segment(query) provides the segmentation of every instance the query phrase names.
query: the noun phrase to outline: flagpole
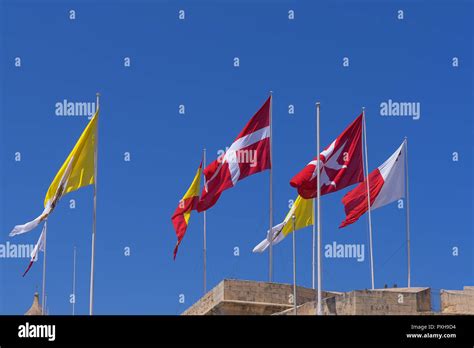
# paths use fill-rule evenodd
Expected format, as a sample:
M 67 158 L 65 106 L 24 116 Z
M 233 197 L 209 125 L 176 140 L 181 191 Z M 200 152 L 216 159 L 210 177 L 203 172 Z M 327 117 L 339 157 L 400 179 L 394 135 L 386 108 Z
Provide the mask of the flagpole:
M 407 137 L 405 137 L 405 157 L 406 191 L 406 227 L 407 249 L 407 261 L 408 283 L 408 288 L 412 287 L 411 286 L 411 263 L 410 240 L 410 216 L 409 195 L 409 191 L 408 168 L 408 144 Z
M 322 254 L 321 256 L 322 248 L 322 236 L 320 213 L 320 194 L 321 196 L 320 187 L 320 160 L 319 156 L 320 152 L 320 102 L 316 102 L 316 112 L 317 152 L 317 212 L 317 248 L 318 252 L 317 263 L 317 281 L 318 285 L 317 294 L 317 315 L 322 315 Z
M 371 208 L 370 187 L 368 169 L 368 156 L 367 143 L 366 126 L 365 111 L 365 107 L 362 108 L 363 118 L 363 134 L 364 158 L 365 160 L 363 164 L 365 167 L 365 171 L 367 194 L 368 214 L 369 236 L 370 262 L 371 276 L 371 285 L 372 291 L 375 287 L 374 278 L 374 267 L 373 246 L 372 229 Z
M 297 315 L 297 295 L 296 274 L 296 232 L 295 234 L 296 228 L 295 216 L 293 213 L 292 217 L 293 229 L 292 237 L 293 245 L 293 293 L 294 311 L 294 315 Z
M 76 290 L 75 292 L 76 286 L 76 248 L 74 245 L 73 258 L 73 290 L 72 288 L 73 294 L 72 313 L 73 317 L 75 314 L 75 310 L 76 294 Z
M 43 238 L 44 238 L 43 269 L 42 290 L 42 314 L 45 315 L 46 311 L 45 303 L 46 299 L 46 271 L 46 260 L 47 244 L 46 246 L 47 240 L 47 220 L 46 218 L 44 225 L 44 234 Z
M 93 307 L 94 285 L 94 275 L 95 253 L 95 249 L 96 227 L 96 212 L 97 190 L 97 159 L 98 155 L 97 151 L 98 145 L 98 122 L 97 127 L 96 133 L 94 155 L 94 185 L 93 208 L 93 226 L 92 230 L 91 263 L 90 286 L 90 296 L 89 311 L 89 315 L 93 315 Z M 99 102 L 100 94 L 96 92 L 96 112 L 99 108 Z
M 269 190 L 269 233 L 270 237 L 269 254 L 269 282 L 272 282 L 273 278 L 273 235 L 272 231 L 273 225 L 273 150 L 272 143 L 273 145 L 272 124 L 272 111 L 273 97 L 273 93 L 274 92 L 270 91 L 270 121 L 269 119 L 270 127 L 270 161 L 271 167 L 270 167 Z
M 203 284 L 204 294 L 206 294 L 207 290 L 207 280 L 206 282 L 207 276 L 206 270 L 207 268 L 207 221 L 206 210 L 204 210 L 203 215 Z M 206 166 L 206 149 L 203 149 L 203 170 Z M 206 187 L 206 181 L 204 177 L 204 184 Z
M 314 197 L 312 200 L 313 206 L 312 217 L 313 221 L 312 232 L 312 288 L 316 290 L 316 225 L 315 221 L 316 213 L 316 200 Z

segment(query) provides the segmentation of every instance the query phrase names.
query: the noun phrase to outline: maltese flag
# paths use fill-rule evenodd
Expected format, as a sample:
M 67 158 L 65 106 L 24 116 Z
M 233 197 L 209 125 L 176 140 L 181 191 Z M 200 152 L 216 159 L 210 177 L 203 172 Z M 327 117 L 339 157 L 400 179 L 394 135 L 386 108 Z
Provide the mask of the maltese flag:
M 224 190 L 234 187 L 238 181 L 247 177 L 265 170 L 271 168 L 270 153 L 270 113 L 271 95 L 264 104 L 250 120 L 231 145 L 224 153 L 211 163 L 204 169 L 205 183 L 203 191 L 196 209 L 200 212 L 204 211 L 212 207 L 217 201 Z
M 362 146 L 362 127 L 363 115 L 361 114 L 325 149 L 309 163 L 297 174 L 290 180 L 290 185 L 297 188 L 299 195 L 306 199 L 314 198 L 317 194 L 317 162 L 318 156 L 320 163 L 320 194 L 325 195 L 342 189 L 346 187 L 363 181 Z
M 379 208 L 401 198 L 405 197 L 405 149 L 406 141 L 404 141 L 398 149 L 380 166 L 368 175 L 371 209 L 372 210 Z M 368 209 L 367 184 L 366 180 L 347 193 L 342 200 L 345 207 L 346 218 L 339 227 L 342 228 L 357 221 Z

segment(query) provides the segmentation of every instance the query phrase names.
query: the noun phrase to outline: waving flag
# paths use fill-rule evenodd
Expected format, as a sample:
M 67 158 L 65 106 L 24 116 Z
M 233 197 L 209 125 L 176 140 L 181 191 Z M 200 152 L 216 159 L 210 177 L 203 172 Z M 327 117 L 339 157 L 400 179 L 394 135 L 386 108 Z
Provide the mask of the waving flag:
M 173 215 L 171 219 L 178 239 L 173 253 L 173 257 L 175 260 L 178 248 L 184 236 L 188 226 L 191 213 L 192 210 L 196 210 L 200 192 L 200 186 L 202 167 L 202 161 L 191 184 L 187 191 L 183 197 L 179 202 L 178 206 Z
M 43 229 L 40 236 L 38 241 L 31 253 L 31 259 L 29 264 L 23 275 L 23 277 L 27 274 L 31 267 L 32 267 L 33 263 L 37 261 L 39 252 L 42 251 L 44 252 L 46 236 L 46 231 L 47 227 L 46 222 L 43 226 Z
M 359 182 L 363 181 L 362 146 L 362 121 L 363 115 L 361 114 L 326 148 L 317 156 L 302 170 L 291 179 L 290 185 L 297 188 L 299 195 L 306 199 L 313 198 L 317 196 L 317 161 L 319 156 L 320 166 L 320 194 L 323 195 L 334 192 Z
M 368 175 L 371 209 L 373 210 L 378 208 L 404 197 L 405 193 L 405 140 L 398 149 L 380 166 Z M 357 186 L 343 197 L 342 201 L 345 207 L 346 219 L 341 223 L 340 228 L 344 227 L 357 221 L 368 209 L 367 184 L 367 180 Z
M 267 238 L 258 244 L 253 250 L 254 253 L 262 253 L 269 247 L 271 238 L 273 238 L 273 245 L 277 244 L 283 240 L 287 235 L 293 232 L 292 216 L 295 215 L 295 231 L 311 225 L 313 225 L 313 199 L 305 199 L 300 196 L 298 196 L 285 218 L 283 222 L 273 227 L 271 235 L 267 232 Z
M 68 156 L 53 180 L 45 196 L 44 205 L 45 208 L 41 215 L 35 219 L 23 225 L 16 225 L 9 235 L 12 236 L 28 232 L 37 227 L 41 222 L 45 220 L 54 209 L 61 197 L 66 194 L 88 185 L 94 184 L 95 162 L 95 147 L 97 132 L 98 109 L 95 114 L 89 122 L 73 149 Z
M 200 212 L 211 208 L 217 201 L 224 190 L 234 187 L 238 181 L 243 179 L 249 176 L 270 168 L 270 111 L 271 95 L 261 108 L 250 120 L 231 145 L 224 154 L 208 165 L 204 170 L 206 184 L 198 204 L 198 211 Z

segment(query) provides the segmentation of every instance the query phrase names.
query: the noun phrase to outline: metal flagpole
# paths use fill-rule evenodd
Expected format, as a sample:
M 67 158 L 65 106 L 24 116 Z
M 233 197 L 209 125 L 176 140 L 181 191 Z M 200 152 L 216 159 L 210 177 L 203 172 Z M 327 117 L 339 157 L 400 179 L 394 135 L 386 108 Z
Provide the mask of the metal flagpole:
M 316 110 L 317 148 L 317 200 L 317 232 L 318 230 L 317 239 L 317 251 L 318 249 L 317 266 L 318 270 L 317 279 L 318 286 L 317 291 L 317 314 L 322 316 L 322 248 L 321 233 L 320 204 L 320 169 L 321 169 L 319 156 L 320 152 L 320 102 L 316 102 Z
M 312 235 L 312 288 L 316 290 L 316 224 L 315 220 L 316 216 L 316 199 L 314 198 L 312 199 L 313 207 L 312 216 L 313 220 Z
M 410 236 L 410 215 L 409 210 L 410 212 L 409 199 L 409 192 L 408 169 L 408 144 L 407 137 L 405 137 L 405 163 L 406 185 L 406 226 L 407 248 L 407 260 L 408 282 L 408 288 L 412 287 L 411 286 L 411 269 Z
M 365 172 L 367 192 L 368 215 L 369 235 L 370 262 L 371 274 L 371 285 L 372 291 L 375 287 L 374 278 L 374 265 L 373 248 L 372 227 L 371 210 L 370 187 L 368 169 L 368 158 L 367 141 L 366 128 L 365 111 L 365 107 L 362 108 L 363 118 L 363 142 L 364 152 L 363 152 L 365 160 L 363 164 L 365 167 Z
M 296 227 L 295 216 L 293 213 L 292 217 L 293 229 L 292 237 L 293 245 L 293 293 L 294 311 L 294 315 L 297 315 L 297 295 L 296 274 L 296 232 L 295 234 Z
M 72 314 L 74 317 L 75 313 L 75 309 L 76 295 L 76 290 L 75 292 L 76 286 L 76 248 L 74 245 L 73 260 L 73 287 L 72 292 L 73 296 L 72 309 Z
M 206 294 L 207 290 L 207 284 L 206 280 L 207 276 L 206 272 L 207 262 L 207 222 L 206 209 L 203 213 L 203 284 L 204 294 Z M 204 169 L 206 165 L 206 149 L 203 149 L 203 168 L 201 169 Z M 205 177 L 204 178 L 204 185 L 205 189 L 207 189 L 207 185 Z
M 98 155 L 97 151 L 98 147 L 98 122 L 95 137 L 94 162 L 94 185 L 93 208 L 93 217 L 92 240 L 91 264 L 90 285 L 90 295 L 89 314 L 92 315 L 93 313 L 93 306 L 94 284 L 94 274 L 95 252 L 96 225 L 96 218 L 97 184 L 97 159 Z M 96 92 L 96 110 L 100 109 L 99 108 L 99 100 L 100 94 Z
M 47 220 L 46 218 L 44 225 L 44 234 L 43 238 L 44 238 L 43 244 L 44 242 L 43 263 L 43 269 L 42 290 L 42 314 L 45 315 L 46 311 L 46 305 L 45 307 L 46 297 L 46 256 L 47 248 L 46 250 L 47 244 L 46 246 L 47 240 Z
M 269 234 L 270 238 L 269 253 L 269 282 L 272 282 L 273 278 L 273 235 L 272 231 L 273 225 L 273 146 L 272 148 L 273 141 L 272 126 L 272 108 L 273 100 L 272 91 L 270 91 L 270 121 L 269 119 L 270 127 L 270 161 L 271 165 L 270 169 L 269 190 Z

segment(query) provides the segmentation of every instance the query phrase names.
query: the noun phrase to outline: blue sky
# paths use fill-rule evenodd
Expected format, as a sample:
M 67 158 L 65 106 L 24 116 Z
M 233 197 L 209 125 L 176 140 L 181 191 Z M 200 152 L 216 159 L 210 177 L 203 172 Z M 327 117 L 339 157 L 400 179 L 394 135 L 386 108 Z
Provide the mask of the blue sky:
M 39 215 L 48 186 L 88 121 L 86 117 L 56 117 L 55 104 L 62 101 L 94 102 L 97 90 L 102 94 L 99 127 L 99 150 L 95 306 L 96 314 L 179 314 L 202 295 L 202 214 L 193 214 L 176 261 L 171 260 L 176 239 L 170 217 L 193 178 L 204 146 L 211 162 L 218 150 L 227 147 L 273 89 L 274 169 L 274 222 L 282 221 L 288 209 L 288 201 L 297 195 L 288 182 L 315 154 L 315 101 L 321 101 L 321 146 L 326 146 L 366 107 L 370 171 L 383 162 L 408 136 L 412 229 L 412 285 L 433 287 L 435 299 L 439 289 L 459 289 L 473 283 L 474 269 L 472 203 L 473 69 L 472 3 L 465 1 L 227 1 L 0 1 L 1 76 L 0 95 L 0 227 L 0 242 L 35 244 L 41 229 L 10 239 L 10 229 Z M 224 278 L 268 280 L 268 254 L 255 255 L 250 251 L 263 238 L 268 227 L 268 171 L 240 181 L 235 189 L 228 190 L 208 213 L 208 287 L 213 287 Z M 88 314 L 91 229 L 92 225 L 92 186 L 65 196 L 48 221 L 47 289 L 50 314 L 71 314 L 73 246 L 78 247 L 76 313 Z M 341 200 L 347 189 L 322 198 L 323 245 L 336 243 L 365 244 L 365 262 L 348 259 L 323 259 L 324 290 L 346 291 L 370 287 L 366 216 L 345 230 L 336 228 L 345 216 Z M 373 212 L 374 248 L 376 285 L 406 285 L 405 212 L 393 204 Z M 21 314 L 29 308 L 35 289 L 41 290 L 41 261 L 22 279 L 28 259 L 2 258 L 0 262 L 0 314 Z M 311 227 L 297 232 L 298 284 L 311 287 Z M 290 283 L 292 279 L 291 239 L 274 247 L 274 281 Z M 380 103 L 390 100 L 421 103 L 421 118 L 380 116 Z M 185 10 L 186 20 L 177 20 L 180 9 Z M 240 68 L 233 67 L 233 57 L 240 57 Z M 295 105 L 295 115 L 288 115 L 288 104 Z M 76 20 L 69 20 L 69 10 L 76 10 Z M 288 10 L 295 10 L 295 20 L 288 20 Z M 124 67 L 124 57 L 131 57 L 131 67 Z M 459 57 L 459 67 L 452 67 L 452 57 Z M 185 116 L 178 113 L 179 104 L 185 104 Z M 76 209 L 69 208 L 69 199 L 76 200 Z M 399 10 L 404 10 L 404 20 L 396 19 Z M 15 67 L 15 57 L 21 57 L 21 67 Z M 349 57 L 349 67 L 343 67 L 343 57 Z M 21 162 L 15 162 L 15 152 L 21 152 Z M 124 161 L 124 152 L 131 154 L 131 162 Z M 185 294 L 185 304 L 179 303 L 179 294 Z M 453 162 L 453 152 L 459 153 L 459 161 Z M 131 256 L 124 256 L 125 247 L 130 247 Z M 234 247 L 240 248 L 240 256 L 234 256 Z M 453 247 L 459 248 L 459 256 L 453 256 Z

